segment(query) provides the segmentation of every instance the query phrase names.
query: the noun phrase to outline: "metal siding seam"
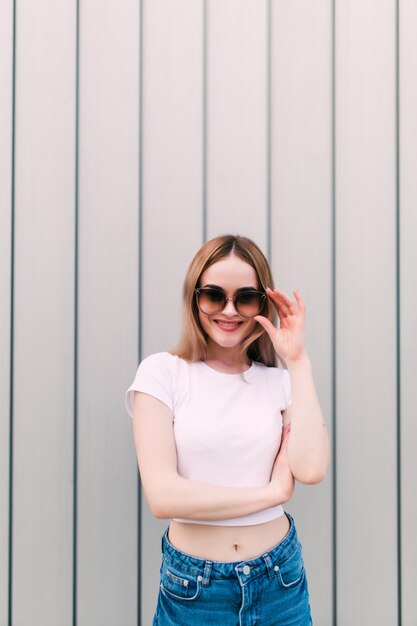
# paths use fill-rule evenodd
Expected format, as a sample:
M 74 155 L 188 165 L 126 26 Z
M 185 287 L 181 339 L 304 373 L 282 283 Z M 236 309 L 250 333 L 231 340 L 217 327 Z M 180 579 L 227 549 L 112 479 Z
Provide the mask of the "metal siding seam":
M 143 75 L 143 10 L 144 0 L 140 0 L 139 7 L 139 113 L 138 162 L 138 344 L 137 348 L 138 352 L 138 363 L 140 363 L 142 356 L 142 238 L 143 224 L 142 220 L 143 178 Z M 141 502 L 142 492 L 139 472 L 137 475 L 137 539 L 138 543 L 137 560 L 137 570 L 138 574 L 137 589 L 137 620 L 138 626 L 141 626 L 142 621 L 141 610 L 141 592 L 142 588 L 141 565 L 142 529 L 142 511 Z
M 80 11 L 79 0 L 76 0 L 76 62 L 75 66 L 76 72 L 75 93 L 75 223 L 74 280 L 74 369 L 73 378 L 74 382 L 73 393 L 73 408 L 74 412 L 73 425 L 74 429 L 73 442 L 73 578 L 72 582 L 73 586 L 72 619 L 73 626 L 76 626 L 77 620 L 77 538 L 78 540 L 77 513 L 78 483 L 78 461 L 77 457 L 78 443 L 78 327 L 78 277 L 79 253 L 78 249 L 79 211 L 79 60 L 80 48 L 79 25 Z
M 202 119 L 202 192 L 202 242 L 204 243 L 207 239 L 207 55 L 208 37 L 207 14 L 208 10 L 207 5 L 207 0 L 203 0 L 203 15 L 202 28 L 203 32 L 202 59 Z
M 396 88 L 395 105 L 395 132 L 396 136 L 395 173 L 396 199 L 396 301 L 397 305 L 396 326 L 396 343 L 397 353 L 396 376 L 396 393 L 397 405 L 396 409 L 397 465 L 397 580 L 398 626 L 402 626 L 402 546 L 401 483 L 401 318 L 400 281 L 401 277 L 400 256 L 400 43 L 399 0 L 396 0 L 395 9 L 395 73 Z
M 13 43 L 12 60 L 13 64 L 12 75 L 12 118 L 11 122 L 12 126 L 11 157 L 11 264 L 10 293 L 10 363 L 9 371 L 10 375 L 9 402 L 9 501 L 8 522 L 9 526 L 8 530 L 9 534 L 8 569 L 8 626 L 12 626 L 12 594 L 13 590 L 12 586 L 13 576 L 13 407 L 13 387 L 14 357 L 14 270 L 15 248 L 14 244 L 15 238 L 15 152 L 15 134 L 16 126 L 15 111 L 16 89 L 16 0 L 13 1 Z
M 267 231 L 266 235 L 267 245 L 267 257 L 269 262 L 271 262 L 272 246 L 272 235 L 271 231 L 272 223 L 271 207 L 272 195 L 272 179 L 271 175 L 272 161 L 272 55 L 271 51 L 272 33 L 272 9 L 271 0 L 267 0 L 267 99 L 266 121 L 267 143 L 267 172 L 266 176 L 267 194 Z
M 332 437 L 332 498 L 333 502 L 332 511 L 332 567 L 333 571 L 332 582 L 332 602 L 333 626 L 337 626 L 337 461 L 336 448 L 337 438 L 336 413 L 337 409 L 336 394 L 337 372 L 336 319 L 336 206 L 336 0 L 332 0 L 331 11 L 331 105 L 332 112 L 331 125 L 331 154 L 332 160 L 331 169 L 332 225 L 332 267 L 331 271 L 332 279 L 332 395 L 332 414 L 333 418 Z

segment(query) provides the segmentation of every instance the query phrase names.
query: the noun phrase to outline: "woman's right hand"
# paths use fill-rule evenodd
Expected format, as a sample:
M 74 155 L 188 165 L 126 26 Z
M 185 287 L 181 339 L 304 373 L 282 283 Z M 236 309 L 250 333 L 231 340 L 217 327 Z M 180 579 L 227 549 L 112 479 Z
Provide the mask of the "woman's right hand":
M 288 460 L 288 443 L 291 426 L 289 425 L 283 428 L 281 444 L 273 465 L 270 481 L 268 488 L 274 501 L 274 505 L 287 502 L 291 499 L 294 489 L 294 478 L 291 471 Z

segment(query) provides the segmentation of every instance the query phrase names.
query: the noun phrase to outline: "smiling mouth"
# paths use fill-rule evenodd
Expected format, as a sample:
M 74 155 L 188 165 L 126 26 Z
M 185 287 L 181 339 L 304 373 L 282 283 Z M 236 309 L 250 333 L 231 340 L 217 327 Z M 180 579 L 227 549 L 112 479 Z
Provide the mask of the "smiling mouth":
M 230 329 L 234 329 L 240 326 L 243 322 L 241 321 L 231 322 L 220 320 L 213 320 L 216 324 L 222 327 Z

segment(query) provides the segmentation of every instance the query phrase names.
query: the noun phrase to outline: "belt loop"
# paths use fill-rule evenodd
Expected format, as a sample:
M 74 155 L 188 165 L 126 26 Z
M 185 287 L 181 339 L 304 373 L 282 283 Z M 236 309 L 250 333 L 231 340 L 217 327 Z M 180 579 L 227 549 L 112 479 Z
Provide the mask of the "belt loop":
M 206 560 L 203 574 L 202 585 L 204 586 L 208 586 L 209 584 L 212 566 L 213 564 L 210 560 Z
M 262 555 L 266 564 L 269 578 L 273 578 L 276 574 L 275 570 L 274 569 L 272 561 L 270 557 L 269 553 L 264 553 L 266 554 Z

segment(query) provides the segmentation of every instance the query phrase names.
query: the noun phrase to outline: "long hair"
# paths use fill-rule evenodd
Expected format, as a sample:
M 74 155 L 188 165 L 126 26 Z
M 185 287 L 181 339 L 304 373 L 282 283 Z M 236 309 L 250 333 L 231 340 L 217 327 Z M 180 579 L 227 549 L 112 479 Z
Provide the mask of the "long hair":
M 197 305 L 194 290 L 198 287 L 201 276 L 206 269 L 224 257 L 234 254 L 254 268 L 258 282 L 258 289 L 263 290 L 267 287 L 274 288 L 271 271 L 267 260 L 261 249 L 250 239 L 242 236 L 224 235 L 212 239 L 204 244 L 197 253 L 189 266 L 183 286 L 183 331 L 179 344 L 170 352 L 188 361 L 194 361 L 205 360 L 207 355 L 207 337 L 200 324 Z M 270 367 L 276 366 L 277 362 L 276 354 L 268 335 L 260 324 L 256 324 L 252 332 L 242 342 L 240 357 L 243 361 L 247 360 L 260 362 Z M 269 319 L 272 323 L 276 323 L 277 318 L 275 308 L 267 297 L 262 314 Z

